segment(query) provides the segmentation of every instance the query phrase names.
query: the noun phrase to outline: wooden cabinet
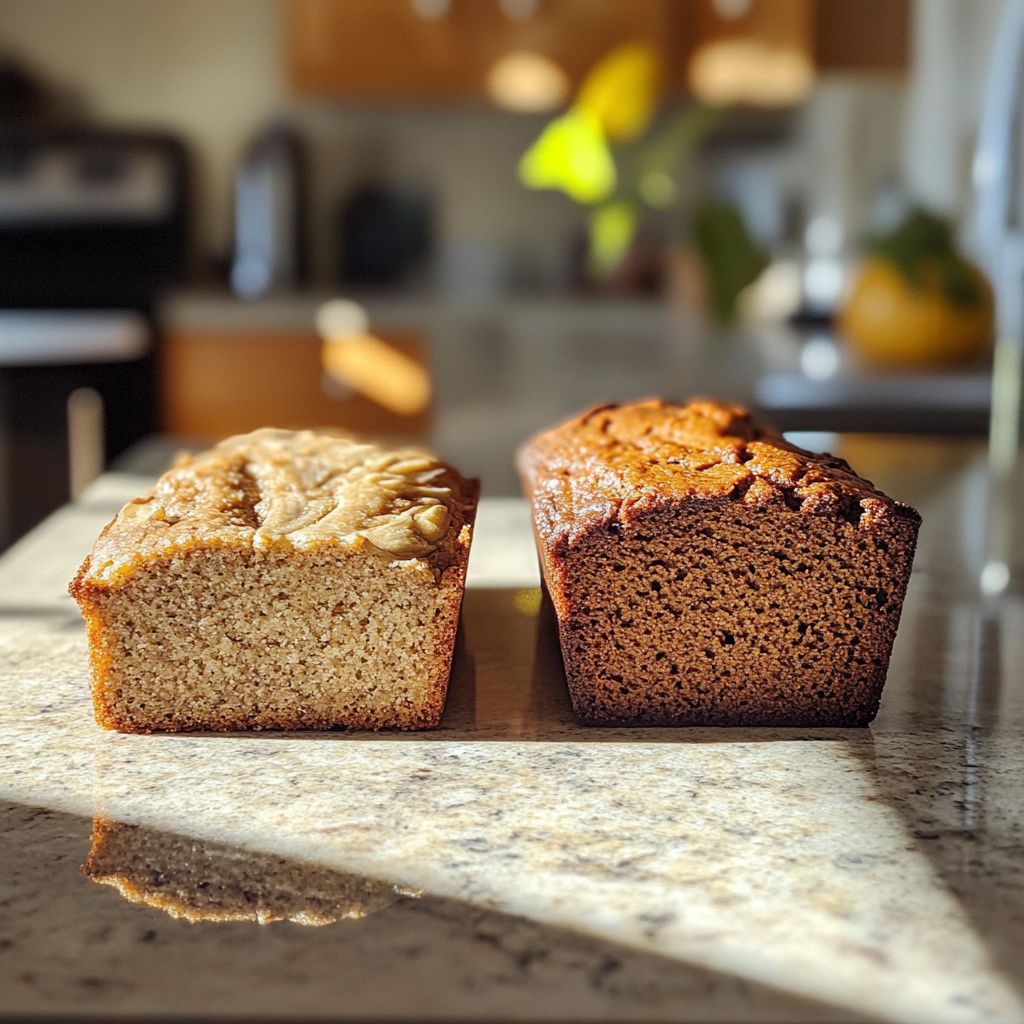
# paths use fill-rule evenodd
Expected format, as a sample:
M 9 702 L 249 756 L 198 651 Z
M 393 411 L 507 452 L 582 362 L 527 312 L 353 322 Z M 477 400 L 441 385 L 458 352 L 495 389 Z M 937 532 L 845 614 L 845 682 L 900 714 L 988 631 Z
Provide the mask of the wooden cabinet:
M 451 0 L 443 16 L 428 19 L 417 13 L 412 0 L 284 0 L 288 78 L 292 91 L 300 96 L 354 99 L 419 99 L 484 100 L 486 74 L 498 58 L 514 50 L 536 51 L 552 59 L 566 71 L 574 88 L 593 64 L 616 45 L 628 41 L 647 41 L 657 48 L 666 65 L 670 90 L 682 89 L 687 58 L 699 37 L 700 25 L 713 0 L 537 0 L 535 13 L 519 21 L 506 15 L 499 0 Z M 813 49 L 821 69 L 905 71 L 908 61 L 910 0 L 813 0 Z M 755 6 L 770 7 L 774 0 L 753 0 Z
M 321 359 L 321 341 L 315 333 L 295 330 L 257 330 L 183 327 L 170 330 L 164 340 L 161 361 L 163 429 L 169 433 L 214 439 L 268 425 L 292 429 L 333 427 L 370 435 L 423 436 L 430 430 L 430 410 L 411 416 L 399 416 L 358 393 L 349 393 L 325 380 Z M 427 362 L 427 350 L 422 336 L 415 332 L 388 332 L 380 336 L 390 344 L 423 364 Z
M 497 0 L 452 0 L 446 14 L 430 20 L 417 14 L 411 0 L 285 0 L 288 76 L 293 91 L 300 95 L 357 98 L 410 98 L 485 99 L 485 76 L 495 60 L 513 50 L 534 50 L 552 58 L 567 72 L 574 87 L 593 64 L 618 43 L 628 40 L 646 40 L 659 49 L 670 64 L 675 62 L 675 5 L 665 0 L 538 0 L 536 13 L 520 21 L 506 16 Z
M 909 0 L 816 0 L 814 45 L 817 63 L 821 70 L 906 72 L 909 61 L 911 14 Z

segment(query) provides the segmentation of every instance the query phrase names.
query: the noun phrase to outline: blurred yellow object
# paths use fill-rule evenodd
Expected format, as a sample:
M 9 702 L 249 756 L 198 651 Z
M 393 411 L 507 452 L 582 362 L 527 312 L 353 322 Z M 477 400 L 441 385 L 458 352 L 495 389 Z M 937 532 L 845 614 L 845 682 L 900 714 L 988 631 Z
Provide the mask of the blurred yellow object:
M 486 88 L 489 96 L 496 104 L 506 109 L 521 113 L 535 113 L 552 111 L 562 106 L 568 98 L 570 90 L 570 82 L 567 74 L 557 63 L 542 54 L 529 51 L 514 51 L 503 56 L 489 69 L 486 80 Z
M 647 206 L 657 209 L 665 209 L 669 207 L 676 201 L 678 194 L 678 188 L 671 174 L 664 170 L 654 169 L 643 173 L 640 179 L 638 189 L 641 198 Z
M 589 255 L 591 269 L 600 275 L 610 274 L 620 263 L 632 244 L 638 221 L 638 212 L 634 204 L 625 200 L 616 200 L 594 210 L 590 218 L 589 232 L 590 236 Z
M 596 117 L 606 138 L 614 142 L 631 140 L 640 135 L 648 125 L 655 111 L 661 70 L 659 58 L 653 47 L 644 43 L 630 43 L 616 48 L 599 62 L 589 73 L 581 85 L 575 107 Z
M 359 304 L 349 299 L 333 299 L 322 304 L 317 313 L 316 321 L 318 333 L 326 340 L 337 340 L 369 333 L 369 319 L 365 309 Z
M 534 616 L 539 613 L 542 603 L 542 592 L 541 587 L 518 589 L 513 598 L 516 610 L 525 616 Z
M 689 66 L 689 81 L 695 95 L 703 102 L 714 105 L 746 104 L 764 107 L 781 107 L 794 105 L 805 99 L 813 87 L 815 79 L 815 68 L 808 54 L 796 48 L 770 46 L 758 39 L 726 39 L 705 44 L 694 53 Z
M 615 166 L 596 115 L 574 108 L 551 122 L 519 161 L 519 177 L 523 184 L 533 189 L 554 188 L 563 190 L 573 199 L 586 205 L 600 202 L 614 190 L 617 181 Z
M 993 296 L 988 282 L 977 268 L 969 267 L 970 275 L 980 294 L 979 300 L 969 304 L 956 304 L 945 294 L 937 267 L 922 267 L 922 285 L 916 288 L 887 260 L 872 257 L 862 265 L 838 321 L 840 329 L 858 351 L 871 358 L 896 364 L 919 365 L 966 360 L 981 353 L 990 339 L 993 328 Z
M 338 381 L 360 392 L 383 407 L 401 415 L 411 416 L 421 412 L 428 406 L 431 396 L 431 382 L 427 370 L 416 361 L 370 334 L 358 334 L 326 338 L 322 348 L 322 360 L 325 371 Z
M 822 4 L 812 0 L 695 0 L 692 4 L 694 43 L 687 65 L 687 79 L 693 94 L 704 103 L 720 107 L 738 104 L 762 107 L 784 107 L 800 103 L 810 92 L 815 82 L 815 24 Z M 860 4 L 840 1 L 840 6 L 859 8 Z

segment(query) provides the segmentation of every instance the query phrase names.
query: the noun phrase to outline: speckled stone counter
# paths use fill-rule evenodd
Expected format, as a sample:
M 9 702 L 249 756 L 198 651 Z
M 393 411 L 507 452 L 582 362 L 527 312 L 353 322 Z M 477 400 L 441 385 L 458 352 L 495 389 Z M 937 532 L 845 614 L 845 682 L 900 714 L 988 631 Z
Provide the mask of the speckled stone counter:
M 845 438 L 841 454 L 892 494 L 916 504 L 925 517 L 921 545 L 880 715 L 869 730 L 581 729 L 571 718 L 550 610 L 541 600 L 525 505 L 516 501 L 484 501 L 448 707 L 440 730 L 420 735 L 360 734 L 130 736 L 102 731 L 93 723 L 87 689 L 84 630 L 64 587 L 100 528 L 146 480 L 108 475 L 78 505 L 63 509 L 0 560 L 0 1015 L 247 1016 L 425 1020 L 1024 1021 L 1024 602 L 1013 586 L 998 601 L 978 598 L 975 584 L 983 553 L 983 459 L 976 445 L 946 441 L 892 442 Z

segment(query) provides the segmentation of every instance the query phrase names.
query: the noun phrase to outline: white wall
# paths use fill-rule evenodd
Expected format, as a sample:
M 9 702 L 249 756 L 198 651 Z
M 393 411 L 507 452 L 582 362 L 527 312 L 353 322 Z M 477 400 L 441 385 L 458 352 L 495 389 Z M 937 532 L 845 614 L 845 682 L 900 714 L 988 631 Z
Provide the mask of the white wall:
M 906 91 L 904 82 L 896 76 L 832 74 L 822 78 L 803 110 L 800 121 L 799 151 L 802 158 L 802 176 L 808 217 L 823 215 L 835 218 L 846 228 L 854 242 L 865 230 L 871 207 L 881 190 L 897 185 L 901 177 L 902 134 Z
M 801 134 L 798 149 L 802 165 L 802 178 L 809 213 L 835 216 L 857 237 L 865 228 L 871 205 L 883 188 L 902 185 L 909 199 L 964 223 L 970 214 L 972 197 L 970 171 L 991 49 L 1006 0 L 914 0 L 911 63 L 906 82 L 890 76 L 835 74 L 823 76 L 801 115 Z
M 333 227 L 337 198 L 367 175 L 430 187 L 436 203 L 443 265 L 449 258 L 460 266 L 459 276 L 468 281 L 487 274 L 486 264 L 527 261 L 544 280 L 559 276 L 558 263 L 573 235 L 581 229 L 585 213 L 562 194 L 529 192 L 520 185 L 515 172 L 519 158 L 545 124 L 544 118 L 514 116 L 484 107 L 412 107 L 306 105 L 294 111 L 295 120 L 309 141 L 314 161 L 313 205 L 328 212 L 326 222 L 313 225 L 314 260 L 322 267 L 332 265 Z
M 990 56 L 1006 0 L 915 0 L 912 39 L 912 71 L 909 86 L 904 155 L 904 174 L 909 193 L 917 200 L 937 210 L 961 219 L 969 212 L 971 195 L 970 169 Z

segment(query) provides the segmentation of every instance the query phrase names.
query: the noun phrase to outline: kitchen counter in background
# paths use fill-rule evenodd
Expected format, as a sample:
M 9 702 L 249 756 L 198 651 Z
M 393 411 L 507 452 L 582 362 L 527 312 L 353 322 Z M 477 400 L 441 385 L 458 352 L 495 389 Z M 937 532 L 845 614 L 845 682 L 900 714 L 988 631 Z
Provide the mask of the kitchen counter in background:
M 1016 582 L 1000 600 L 980 600 L 975 585 L 983 556 L 984 452 L 974 441 L 843 437 L 838 454 L 924 515 L 920 547 L 879 717 L 864 730 L 583 729 L 571 720 L 550 611 L 540 600 L 526 505 L 516 499 L 483 502 L 448 706 L 440 730 L 426 734 L 118 735 L 95 726 L 87 693 L 85 635 L 65 585 L 101 527 L 147 480 L 111 473 L 80 501 L 58 512 L 0 560 L 0 1015 L 134 1015 L 422 1020 L 957 1021 L 1024 1022 L 1024 601 Z M 176 920 L 160 909 L 184 904 L 198 917 L 368 915 L 318 927 L 282 922 Z M 128 893 L 146 893 L 157 906 L 136 904 L 82 874 L 96 817 L 91 875 L 119 874 Z
M 585 297 L 447 297 L 429 294 L 401 297 L 362 295 L 374 330 L 421 331 L 431 348 L 436 394 L 432 441 L 442 456 L 483 481 L 485 495 L 513 495 L 519 492 L 511 457 L 527 436 L 591 404 L 656 395 L 673 398 L 710 394 L 758 408 L 766 418 L 786 430 L 908 432 L 986 435 L 990 391 L 988 366 L 928 372 L 884 372 L 862 365 L 827 332 L 787 327 L 716 329 L 658 300 Z M 197 332 L 315 334 L 315 313 L 327 295 L 284 296 L 244 302 L 219 293 L 183 293 L 166 301 L 161 315 L 166 330 Z

